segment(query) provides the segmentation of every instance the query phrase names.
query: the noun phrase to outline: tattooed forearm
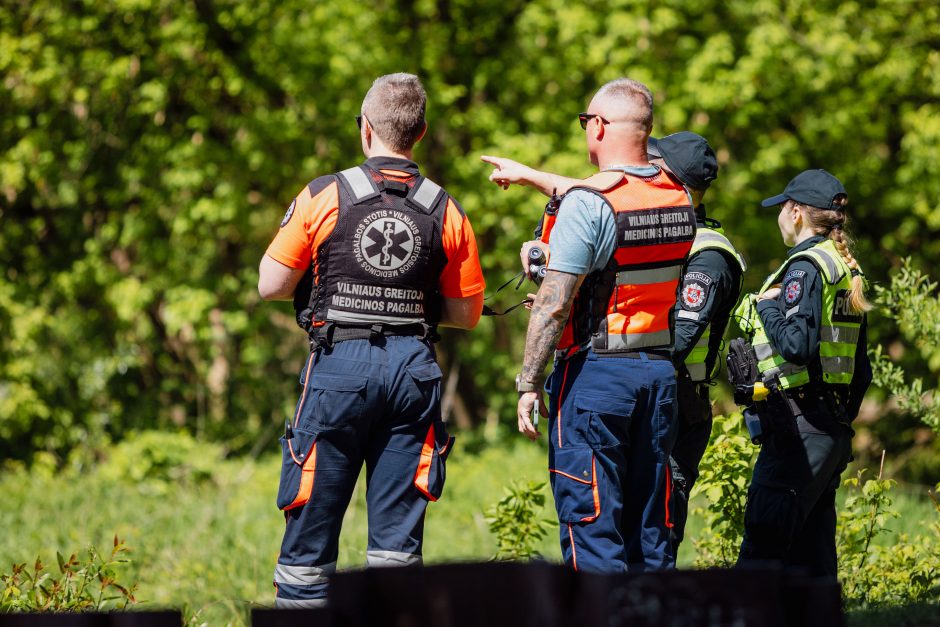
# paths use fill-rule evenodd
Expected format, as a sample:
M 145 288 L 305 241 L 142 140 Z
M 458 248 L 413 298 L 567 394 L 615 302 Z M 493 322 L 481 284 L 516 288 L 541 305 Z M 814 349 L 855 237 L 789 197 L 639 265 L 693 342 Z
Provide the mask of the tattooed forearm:
M 521 373 L 521 379 L 528 382 L 541 382 L 544 369 L 552 355 L 569 315 L 574 298 L 585 276 L 549 270 L 544 279 L 534 302 L 528 327 L 523 365 Z

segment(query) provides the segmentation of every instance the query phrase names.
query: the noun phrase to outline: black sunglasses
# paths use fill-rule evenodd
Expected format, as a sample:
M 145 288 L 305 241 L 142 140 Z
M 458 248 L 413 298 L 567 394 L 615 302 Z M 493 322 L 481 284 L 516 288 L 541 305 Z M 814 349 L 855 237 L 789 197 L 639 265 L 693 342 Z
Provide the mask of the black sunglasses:
M 598 114 L 591 114 L 584 112 L 578 114 L 578 118 L 580 125 L 583 130 L 586 130 L 588 122 L 593 118 L 597 117 L 601 120 L 602 124 L 609 124 L 610 122 Z

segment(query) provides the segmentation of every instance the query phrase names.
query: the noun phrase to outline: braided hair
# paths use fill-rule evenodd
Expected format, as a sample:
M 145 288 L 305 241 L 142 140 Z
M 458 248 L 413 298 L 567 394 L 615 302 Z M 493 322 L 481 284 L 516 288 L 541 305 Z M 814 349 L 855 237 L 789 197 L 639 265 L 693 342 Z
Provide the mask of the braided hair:
M 844 227 L 848 219 L 843 209 L 847 203 L 847 196 L 841 195 L 834 200 L 837 208 L 831 209 L 824 209 L 790 201 L 804 210 L 804 215 L 808 218 L 812 231 L 818 235 L 826 236 L 834 242 L 836 248 L 852 272 L 851 287 L 848 296 L 850 305 L 855 312 L 862 313 L 872 310 L 872 305 L 865 296 L 865 283 L 861 269 L 852 252 L 853 242 L 845 232 Z

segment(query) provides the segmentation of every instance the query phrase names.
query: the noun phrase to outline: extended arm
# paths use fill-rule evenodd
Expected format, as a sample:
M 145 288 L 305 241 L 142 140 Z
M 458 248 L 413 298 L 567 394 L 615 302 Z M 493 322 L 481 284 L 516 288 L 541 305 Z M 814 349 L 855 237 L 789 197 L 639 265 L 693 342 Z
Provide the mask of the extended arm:
M 288 300 L 292 299 L 297 285 L 304 274 L 305 270 L 288 267 L 265 253 L 260 263 L 258 289 L 261 298 L 265 300 Z
M 553 173 L 540 171 L 510 159 L 494 156 L 482 155 L 481 160 L 495 167 L 494 171 L 488 176 L 490 180 L 506 189 L 511 184 L 534 187 L 546 196 L 550 196 L 553 192 L 561 195 L 565 193 L 572 187 L 582 182 L 581 179 L 566 177 Z

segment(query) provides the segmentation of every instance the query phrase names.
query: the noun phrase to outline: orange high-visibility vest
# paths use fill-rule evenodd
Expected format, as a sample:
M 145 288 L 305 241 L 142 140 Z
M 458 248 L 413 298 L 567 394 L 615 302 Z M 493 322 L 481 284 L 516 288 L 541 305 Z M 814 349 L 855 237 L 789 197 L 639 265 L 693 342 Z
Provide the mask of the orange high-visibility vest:
M 681 184 L 663 170 L 653 176 L 645 177 L 624 173 L 616 183 L 601 189 L 587 185 L 571 189 L 585 189 L 602 196 L 613 209 L 617 227 L 617 246 L 606 267 L 587 275 L 575 300 L 572 311 L 557 348 L 569 355 L 590 345 L 595 352 L 609 354 L 642 351 L 670 353 L 674 342 L 674 311 L 682 269 L 690 250 L 695 234 L 695 215 L 689 196 Z

